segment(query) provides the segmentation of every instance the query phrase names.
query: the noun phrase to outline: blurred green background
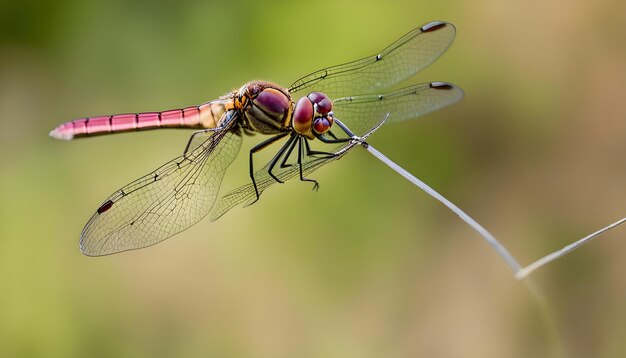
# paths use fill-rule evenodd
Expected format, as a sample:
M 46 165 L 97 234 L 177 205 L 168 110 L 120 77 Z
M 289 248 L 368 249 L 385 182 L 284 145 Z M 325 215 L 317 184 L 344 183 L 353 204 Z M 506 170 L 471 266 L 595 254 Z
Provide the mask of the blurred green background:
M 205 220 L 172 239 L 148 249 L 95 259 L 83 256 L 78 249 L 78 235 L 91 214 L 110 193 L 182 152 L 189 134 L 185 131 L 154 131 L 63 142 L 47 138 L 48 131 L 61 122 L 83 116 L 176 108 L 210 100 L 253 79 L 267 79 L 286 85 L 313 70 L 373 54 L 414 27 L 435 19 L 455 23 L 459 35 L 450 50 L 415 81 L 450 80 L 466 91 L 462 103 L 423 118 L 381 128 L 369 142 L 464 209 L 501 239 L 524 265 L 626 214 L 626 3 L 619 1 L 550 0 L 521 2 L 488 0 L 459 1 L 208 1 L 23 1 L 0 2 L 0 281 L 0 356 L 53 357 L 84 356 L 321 357 L 616 357 L 626 355 L 626 235 L 623 227 L 536 273 L 532 281 L 538 296 L 514 279 L 505 263 L 462 221 L 360 149 L 314 173 L 322 188 L 317 194 L 296 180 L 267 190 L 257 205 L 234 209 L 215 223 Z M 247 158 L 243 151 L 229 177 L 245 181 Z M 251 137 L 244 145 L 257 143 L 261 137 Z

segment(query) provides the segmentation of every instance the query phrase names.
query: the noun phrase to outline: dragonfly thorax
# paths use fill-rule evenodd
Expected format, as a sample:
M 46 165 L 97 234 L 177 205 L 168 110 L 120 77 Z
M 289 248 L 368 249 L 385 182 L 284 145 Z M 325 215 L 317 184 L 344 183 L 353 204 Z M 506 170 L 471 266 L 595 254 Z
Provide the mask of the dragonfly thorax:
M 236 95 L 237 99 L 236 107 L 241 111 L 244 126 L 249 128 L 256 132 L 264 134 L 274 134 L 286 131 L 289 126 L 293 105 L 289 92 L 284 88 L 270 82 L 254 81 L 242 86 Z
M 306 97 L 302 97 L 296 104 L 293 112 L 292 125 L 294 131 L 310 139 L 314 139 L 316 135 L 320 135 L 325 133 L 329 130 L 333 123 L 332 102 L 328 96 L 320 92 L 312 92 Z

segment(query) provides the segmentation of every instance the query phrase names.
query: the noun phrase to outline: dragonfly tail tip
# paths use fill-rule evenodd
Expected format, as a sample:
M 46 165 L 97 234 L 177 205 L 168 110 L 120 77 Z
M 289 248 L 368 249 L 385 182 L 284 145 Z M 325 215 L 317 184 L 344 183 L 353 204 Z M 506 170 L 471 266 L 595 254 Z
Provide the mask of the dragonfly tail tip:
M 49 132 L 49 136 L 52 138 L 63 140 L 67 140 L 68 141 L 73 139 L 73 134 L 65 132 L 59 131 L 58 128 L 56 128 Z

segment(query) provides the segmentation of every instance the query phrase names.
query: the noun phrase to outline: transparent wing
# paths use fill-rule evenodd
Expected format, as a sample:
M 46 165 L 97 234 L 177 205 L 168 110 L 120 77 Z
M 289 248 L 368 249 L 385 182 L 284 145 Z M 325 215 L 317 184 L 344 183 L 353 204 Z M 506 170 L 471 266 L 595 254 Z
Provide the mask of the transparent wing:
M 256 197 L 253 184 L 249 183 L 233 190 L 220 198 L 211 211 L 209 218 L 213 221 L 219 218 L 235 206 L 244 203 L 252 203 Z M 325 164 L 338 159 L 348 152 L 346 151 L 334 157 L 313 157 L 315 156 L 304 157 L 302 161 L 302 171 L 305 176 Z M 277 182 L 269 176 L 268 171 L 269 163 L 255 173 L 255 176 L 259 193 L 260 193 Z M 283 182 L 293 178 L 299 176 L 300 170 L 295 162 L 291 160 L 292 166 L 285 168 L 281 168 L 278 164 L 274 169 L 273 173 Z M 341 147 L 351 147 L 349 143 L 339 146 Z
M 226 169 L 236 157 L 242 142 L 241 136 L 235 129 L 236 120 L 231 119 L 221 128 L 194 136 L 186 153 L 174 159 L 152 172 L 125 186 L 111 195 L 90 219 L 81 233 L 80 246 L 82 253 L 91 256 L 106 255 L 153 245 L 170 237 L 194 225 L 210 211 L 218 194 L 222 179 Z
M 303 91 L 319 91 L 325 93 L 332 99 L 353 95 L 366 94 L 383 90 L 414 75 L 436 60 L 451 44 L 455 35 L 455 27 L 451 24 L 443 22 L 432 22 L 411 31 L 376 55 L 369 56 L 359 60 L 323 69 L 310 74 L 294 82 L 288 90 L 293 94 Z
M 333 108 L 336 116 L 353 132 L 359 136 L 363 136 L 368 131 L 375 127 L 390 113 L 389 121 L 396 122 L 413 118 L 437 110 L 461 100 L 464 92 L 459 88 L 451 84 L 442 82 L 434 82 L 410 86 L 390 93 L 348 97 L 335 100 Z M 253 185 L 250 183 L 233 190 L 225 195 L 216 203 L 209 216 L 211 220 L 216 220 L 233 207 L 240 204 L 254 200 L 256 196 Z M 340 154 L 334 157 L 314 156 L 303 157 L 302 164 L 302 171 L 305 176 L 316 170 L 320 167 L 345 155 L 354 145 L 348 142 L 341 144 L 329 144 L 326 151 Z M 255 173 L 259 194 L 277 182 L 267 174 L 269 163 Z M 274 167 L 274 174 L 283 181 L 299 176 L 300 170 L 292 158 L 292 166 L 283 169 L 278 165 Z M 338 135 L 342 135 L 340 128 L 333 131 Z
M 390 114 L 388 122 L 397 122 L 415 118 L 440 109 L 457 102 L 463 98 L 464 94 L 461 89 L 449 83 L 443 82 L 433 82 L 409 86 L 392 92 L 339 98 L 334 101 L 333 108 L 334 116 L 347 125 L 356 135 L 360 136 L 377 124 L 386 114 Z M 339 129 L 334 129 L 335 135 Z

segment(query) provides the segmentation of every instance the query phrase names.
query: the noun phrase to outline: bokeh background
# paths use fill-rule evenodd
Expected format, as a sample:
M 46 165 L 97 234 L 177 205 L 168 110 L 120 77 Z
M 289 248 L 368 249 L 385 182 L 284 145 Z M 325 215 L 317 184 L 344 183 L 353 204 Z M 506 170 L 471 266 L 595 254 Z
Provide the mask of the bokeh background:
M 91 214 L 110 193 L 182 152 L 188 131 L 155 131 L 64 142 L 48 139 L 47 132 L 61 122 L 82 116 L 179 108 L 212 99 L 252 79 L 268 79 L 285 85 L 312 71 L 375 53 L 411 29 L 432 20 L 450 20 L 459 30 L 454 46 L 415 81 L 446 80 L 464 88 L 467 97 L 460 104 L 413 121 L 385 126 L 369 140 L 373 145 L 459 205 L 500 238 L 523 265 L 626 215 L 626 2 L 616 0 L 474 1 L 186 1 L 2 1 L 0 5 L 0 356 L 231 357 L 616 357 L 626 355 L 626 231 L 622 227 L 536 273 L 528 284 L 517 283 L 505 263 L 462 221 L 360 149 L 314 173 L 322 188 L 317 194 L 298 181 L 272 187 L 251 207 L 234 209 L 216 222 L 204 221 L 172 239 L 148 249 L 95 259 L 83 256 L 78 249 L 78 235 Z M 226 185 L 245 182 L 247 160 L 244 151 L 227 178 Z M 259 136 L 246 139 L 248 147 L 260 140 Z

